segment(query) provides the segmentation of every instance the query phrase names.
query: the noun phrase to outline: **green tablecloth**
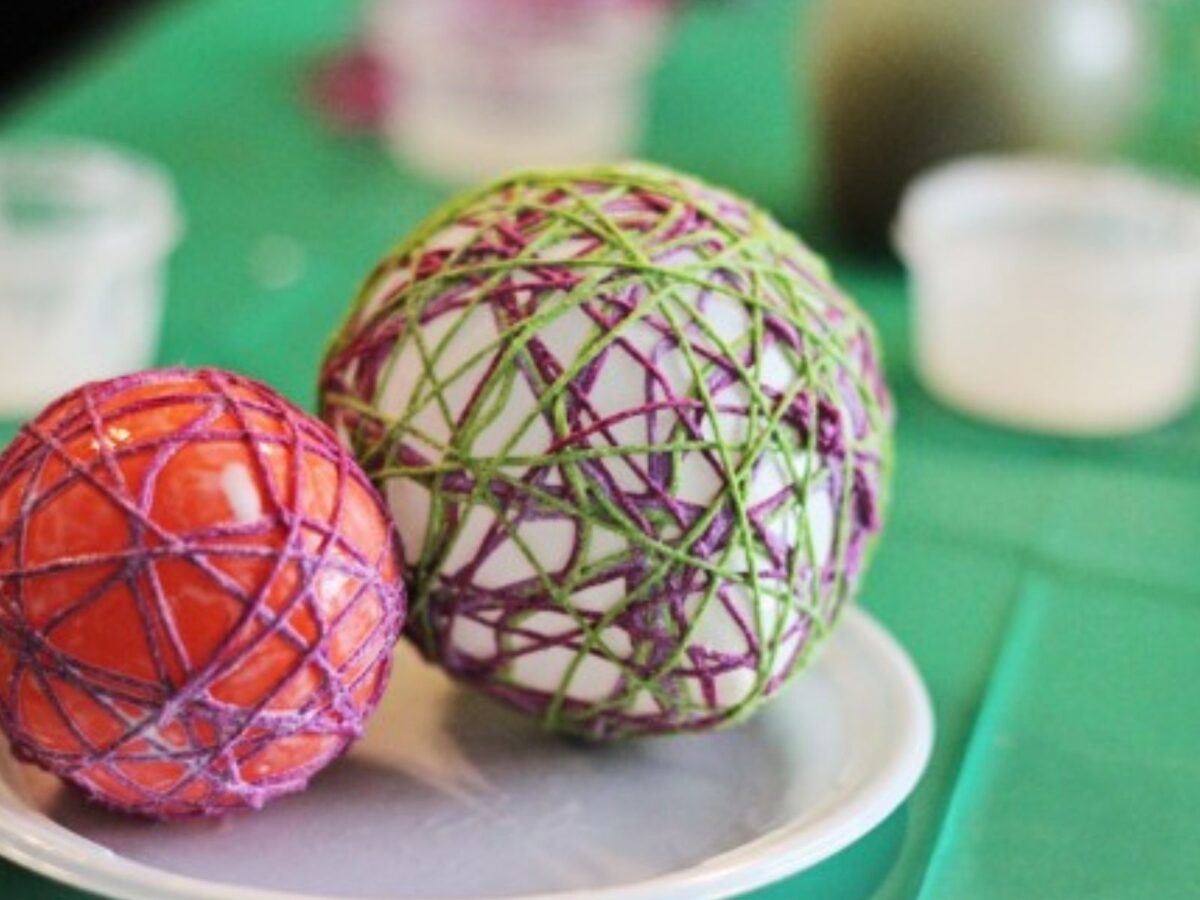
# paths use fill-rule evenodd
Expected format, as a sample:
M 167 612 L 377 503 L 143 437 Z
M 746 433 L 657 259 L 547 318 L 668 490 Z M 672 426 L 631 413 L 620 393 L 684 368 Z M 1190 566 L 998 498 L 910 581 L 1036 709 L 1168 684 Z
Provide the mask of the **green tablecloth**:
M 908 355 L 905 286 L 899 269 L 835 259 L 841 279 L 879 321 L 900 410 L 898 477 L 892 521 L 861 600 L 906 644 L 927 680 L 936 708 L 939 740 L 927 775 L 910 802 L 864 841 L 810 872 L 760 893 L 761 898 L 1197 897 L 1200 889 L 1200 414 L 1138 439 L 1091 443 L 1037 439 L 976 425 L 932 403 L 915 384 Z M 335 0 L 194 0 L 168 6 L 28 99 L 7 121 L 4 132 L 92 135 L 142 150 L 168 165 L 177 179 L 190 230 L 174 261 L 161 362 L 228 366 L 268 380 L 302 402 L 311 402 L 315 362 L 350 293 L 379 253 L 441 198 L 442 192 L 398 171 L 373 140 L 340 138 L 322 129 L 299 101 L 301 73 L 351 30 L 353 5 Z M 655 113 L 645 155 L 735 186 L 805 227 L 807 146 L 789 90 L 793 2 L 758 0 L 690 13 L 656 82 Z M 1162 122 L 1200 140 L 1200 97 L 1193 74 L 1169 94 Z M 0 861 L 0 897 L 60 897 L 72 893 Z M 272 259 L 303 252 L 298 278 L 277 277 Z M 1200 53 L 1200 38 L 1175 35 L 1181 48 Z M 1165 145 L 1142 139 L 1142 152 L 1161 155 Z

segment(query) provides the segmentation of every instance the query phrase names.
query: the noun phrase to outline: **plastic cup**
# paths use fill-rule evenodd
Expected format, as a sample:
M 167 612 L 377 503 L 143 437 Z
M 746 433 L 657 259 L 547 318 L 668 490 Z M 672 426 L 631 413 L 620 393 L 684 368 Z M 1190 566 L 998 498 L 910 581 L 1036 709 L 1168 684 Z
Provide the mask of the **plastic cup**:
M 181 231 L 171 184 L 165 174 L 148 162 L 103 145 L 81 142 L 0 145 L 0 417 L 27 416 L 78 384 L 146 367 L 154 359 L 163 303 L 164 262 Z
M 1115 435 L 1153 427 L 1179 414 L 1193 398 L 1200 361 L 1200 201 L 1197 193 L 1128 168 L 1084 165 L 1027 157 L 981 157 L 950 163 L 918 179 L 905 195 L 896 229 L 896 243 L 913 276 L 913 350 L 918 376 L 930 392 L 948 404 L 992 421 L 1047 432 L 1078 435 Z
M 590 0 L 584 3 L 555 0 L 378 0 L 370 17 L 369 40 L 391 81 L 384 131 L 395 156 L 427 175 L 453 183 L 479 181 L 518 168 L 612 161 L 630 156 L 640 137 L 646 102 L 645 77 L 661 44 L 667 13 L 662 0 Z

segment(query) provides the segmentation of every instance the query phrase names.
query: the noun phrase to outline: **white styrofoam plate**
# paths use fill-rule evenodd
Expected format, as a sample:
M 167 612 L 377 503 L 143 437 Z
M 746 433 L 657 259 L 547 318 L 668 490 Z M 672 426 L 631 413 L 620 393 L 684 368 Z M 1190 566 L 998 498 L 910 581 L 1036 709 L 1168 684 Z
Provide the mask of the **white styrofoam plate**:
M 39 873 L 97 893 L 136 900 L 338 898 L 657 897 L 716 897 L 750 889 L 810 867 L 861 837 L 888 816 L 914 788 L 932 749 L 933 719 L 927 695 L 913 664 L 891 637 L 864 612 L 851 608 L 808 672 L 749 724 L 722 733 L 591 746 L 544 735 L 524 719 L 454 685 L 403 647 L 391 688 L 361 744 L 319 777 L 305 794 L 279 800 L 262 812 L 215 821 L 163 825 L 108 813 L 86 803 L 55 779 L 0 752 L 0 854 Z

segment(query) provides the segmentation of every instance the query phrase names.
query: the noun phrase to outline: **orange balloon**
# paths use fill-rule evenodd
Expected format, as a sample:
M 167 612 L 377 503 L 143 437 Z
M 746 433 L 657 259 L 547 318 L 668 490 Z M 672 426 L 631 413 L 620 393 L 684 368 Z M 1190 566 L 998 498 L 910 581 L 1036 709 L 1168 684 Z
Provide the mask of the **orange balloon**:
M 56 773 L 111 807 L 168 819 L 258 807 L 276 795 L 297 790 L 359 736 L 387 681 L 391 655 L 406 610 L 397 540 L 381 501 L 360 469 L 327 428 L 261 384 L 216 370 L 163 370 L 85 386 L 56 402 L 25 428 L 0 458 L 0 723 L 18 755 Z

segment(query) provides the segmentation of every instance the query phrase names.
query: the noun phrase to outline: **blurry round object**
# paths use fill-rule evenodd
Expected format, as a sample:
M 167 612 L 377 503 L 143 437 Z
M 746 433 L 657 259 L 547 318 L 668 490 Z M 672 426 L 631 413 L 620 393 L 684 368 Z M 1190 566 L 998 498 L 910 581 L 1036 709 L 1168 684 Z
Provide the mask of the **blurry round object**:
M 388 104 L 388 93 L 390 89 L 387 72 L 374 54 L 354 45 L 319 62 L 310 74 L 308 85 L 309 98 L 324 120 L 338 130 L 349 133 L 372 132 L 382 127 Z
M 219 371 L 170 370 L 138 374 L 86 386 L 62 398 L 26 426 L 0 459 L 0 722 L 17 755 L 65 778 L 107 806 L 161 818 L 216 814 L 258 806 L 278 795 L 296 790 L 357 738 L 383 690 L 405 605 L 395 537 L 386 512 L 371 485 L 327 428 L 262 385 Z
M 77 384 L 146 367 L 155 355 L 163 303 L 165 259 L 180 235 L 181 224 L 168 175 L 150 162 L 103 145 L 78 142 L 0 144 L 0 417 L 26 416 Z
M 432 177 L 453 182 L 472 182 L 521 167 L 609 161 L 628 157 L 639 141 L 646 104 L 645 77 L 662 42 L 668 4 L 659 0 L 375 0 L 367 38 L 392 79 L 385 128 L 388 140 L 399 158 Z
M 1035 158 L 995 157 L 956 162 L 919 179 L 904 198 L 896 241 L 912 272 L 915 296 L 913 332 L 918 373 L 931 392 L 951 404 L 991 420 L 1052 432 L 1101 435 L 1135 431 L 1161 423 L 1181 412 L 1192 399 L 1200 363 L 1200 194 L 1126 168 L 1089 166 Z
M 803 667 L 857 588 L 881 517 L 890 466 L 891 416 L 872 331 L 863 313 L 834 285 L 823 262 L 768 216 L 737 197 L 665 169 L 633 165 L 517 176 L 460 199 L 435 215 L 377 268 L 327 357 L 321 388 L 323 411 L 386 494 L 399 527 L 412 581 L 411 636 L 451 673 L 542 719 L 551 728 L 595 738 L 710 728 L 745 717 Z
M 814 101 L 827 205 L 842 232 L 862 244 L 882 246 L 906 182 L 932 164 L 968 153 L 993 150 L 1035 149 L 1073 155 L 1090 155 L 1110 150 L 1124 137 L 1144 95 L 1149 54 L 1144 13 L 1136 0 L 1008 0 L 986 3 L 969 0 L 828 0 L 818 5 L 805 46 L 806 71 L 814 71 Z

